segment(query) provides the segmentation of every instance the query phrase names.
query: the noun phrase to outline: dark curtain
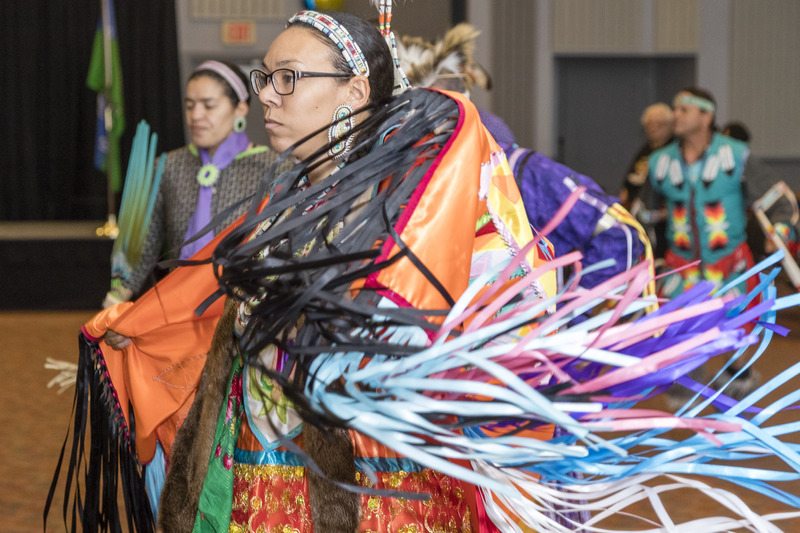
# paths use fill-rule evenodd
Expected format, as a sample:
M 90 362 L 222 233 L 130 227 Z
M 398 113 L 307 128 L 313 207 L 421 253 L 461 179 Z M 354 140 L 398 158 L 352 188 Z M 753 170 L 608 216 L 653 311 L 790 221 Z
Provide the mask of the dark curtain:
M 96 94 L 85 85 L 94 35 L 100 13 L 100 0 L 0 0 L 0 104 L 3 114 L 0 129 L 0 220 L 56 220 L 105 219 L 108 210 L 106 177 L 93 166 L 94 140 L 96 121 Z M 123 177 L 136 124 L 144 118 L 159 135 L 159 152 L 184 145 L 180 79 L 178 60 L 175 0 L 116 0 L 115 7 L 123 80 L 126 128 L 121 144 Z M 113 206 L 118 209 L 118 195 Z

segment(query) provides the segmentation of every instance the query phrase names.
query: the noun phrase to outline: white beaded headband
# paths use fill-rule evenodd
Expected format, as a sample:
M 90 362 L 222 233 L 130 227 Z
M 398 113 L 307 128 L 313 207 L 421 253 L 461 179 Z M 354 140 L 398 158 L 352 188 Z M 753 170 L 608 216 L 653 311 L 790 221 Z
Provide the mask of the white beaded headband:
M 289 24 L 296 22 L 307 23 L 320 31 L 333 41 L 346 60 L 353 73 L 359 75 L 369 76 L 369 68 L 365 57 L 360 48 L 346 28 L 330 16 L 314 11 L 305 10 L 296 14 L 289 19 Z

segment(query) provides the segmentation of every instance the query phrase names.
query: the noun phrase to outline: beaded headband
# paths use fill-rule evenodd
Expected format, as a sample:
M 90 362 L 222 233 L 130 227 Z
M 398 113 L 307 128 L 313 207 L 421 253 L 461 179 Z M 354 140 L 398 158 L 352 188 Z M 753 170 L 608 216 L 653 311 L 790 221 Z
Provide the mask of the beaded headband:
M 674 105 L 681 104 L 694 106 L 704 111 L 714 113 L 715 109 L 715 106 L 713 102 L 705 98 L 686 92 L 681 92 L 674 98 Z
M 360 75 L 369 76 L 369 68 L 365 57 L 360 48 L 346 28 L 330 16 L 314 11 L 305 10 L 293 15 L 288 21 L 289 24 L 296 22 L 300 22 L 308 24 L 319 30 L 334 42 L 348 63 L 352 71 L 356 75 Z
M 218 61 L 210 60 L 204 62 L 194 69 L 194 72 L 205 70 L 211 71 L 222 77 L 232 88 L 240 101 L 247 101 L 249 95 L 247 87 L 238 75 L 228 66 Z

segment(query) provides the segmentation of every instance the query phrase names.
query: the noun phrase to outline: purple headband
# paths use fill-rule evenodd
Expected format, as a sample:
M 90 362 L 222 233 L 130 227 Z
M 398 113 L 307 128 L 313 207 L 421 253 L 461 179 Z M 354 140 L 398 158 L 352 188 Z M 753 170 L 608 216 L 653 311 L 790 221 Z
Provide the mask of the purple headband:
M 240 101 L 247 101 L 249 93 L 247 88 L 238 75 L 228 66 L 218 61 L 210 60 L 204 62 L 194 69 L 194 73 L 201 70 L 210 70 L 222 77 L 232 88 Z

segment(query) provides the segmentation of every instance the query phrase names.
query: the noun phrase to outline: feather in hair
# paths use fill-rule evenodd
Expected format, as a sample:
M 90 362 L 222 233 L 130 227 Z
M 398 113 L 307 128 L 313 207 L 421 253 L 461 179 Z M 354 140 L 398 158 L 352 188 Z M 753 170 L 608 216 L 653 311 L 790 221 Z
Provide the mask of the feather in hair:
M 398 45 L 398 54 L 400 63 L 413 86 L 429 87 L 442 77 L 461 76 L 465 91 L 473 85 L 477 85 L 487 90 L 491 88 L 491 78 L 486 70 L 474 60 L 475 39 L 481 32 L 469 23 L 460 23 L 449 30 L 439 42 L 430 43 L 418 37 L 402 36 Z

